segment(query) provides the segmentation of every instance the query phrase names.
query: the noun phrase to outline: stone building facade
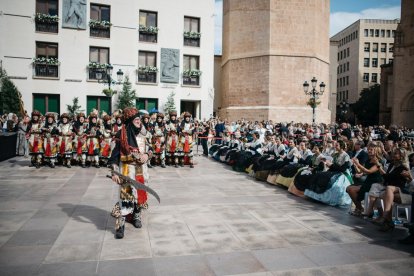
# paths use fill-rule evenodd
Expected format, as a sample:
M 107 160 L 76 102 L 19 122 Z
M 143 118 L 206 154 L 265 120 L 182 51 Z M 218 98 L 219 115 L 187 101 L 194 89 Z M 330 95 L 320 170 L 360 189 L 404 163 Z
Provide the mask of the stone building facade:
M 220 116 L 232 120 L 242 118 L 256 120 L 262 120 L 312 122 L 312 109 L 306 104 L 310 97 L 304 94 L 302 86 L 305 80 L 309 82 L 314 76 L 320 82 L 325 82 L 326 88 L 324 95 L 320 97 L 321 104 L 316 108 L 316 122 L 331 122 L 331 113 L 328 107 L 330 95 L 329 86 L 329 23 L 330 1 L 320 0 L 255 0 L 253 5 L 251 0 L 223 0 L 223 35 L 221 87 L 221 97 Z
M 404 126 L 414 128 L 414 1 L 408 0 L 402 0 L 401 7 L 401 21 L 395 33 L 394 48 L 394 60 L 392 64 L 382 67 L 382 77 L 381 81 L 380 112 L 380 124 L 395 124 Z

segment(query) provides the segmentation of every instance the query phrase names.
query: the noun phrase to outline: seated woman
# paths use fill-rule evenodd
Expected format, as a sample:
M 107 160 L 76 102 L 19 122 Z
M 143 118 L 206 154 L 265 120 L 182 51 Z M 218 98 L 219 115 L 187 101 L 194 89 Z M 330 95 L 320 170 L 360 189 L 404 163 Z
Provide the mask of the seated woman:
M 349 156 L 346 152 L 346 145 L 344 141 L 341 140 L 336 143 L 336 153 L 333 154 L 333 162 L 329 160 L 323 161 L 329 169 L 328 171 L 315 174 L 315 175 L 310 182 L 308 187 L 305 191 L 305 195 L 311 198 L 333 206 L 349 205 L 351 203 L 351 199 L 346 192 L 346 188 L 353 183 L 352 178 L 350 175 L 349 170 L 351 161 Z
M 411 196 L 403 192 L 407 182 L 412 182 L 412 177 L 409 168 L 406 149 L 396 148 L 392 152 L 392 161 L 385 172 L 382 166 L 378 166 L 379 170 L 383 177 L 384 181 L 383 185 L 373 185 L 370 190 L 370 196 L 371 198 L 368 212 L 372 212 L 376 200 L 379 195 L 384 201 L 384 210 L 381 217 L 373 221 L 380 226 L 382 231 L 387 231 L 393 229 L 394 225 L 392 221 L 392 206 L 394 202 L 406 204 L 411 200 Z
M 267 182 L 271 184 L 277 184 L 277 177 L 280 173 L 283 168 L 291 163 L 297 163 L 298 159 L 300 156 L 299 150 L 297 148 L 294 139 L 290 139 L 289 142 L 289 146 L 287 150 L 287 153 L 283 159 L 278 161 L 274 162 L 270 168 L 271 171 L 267 179 Z
M 260 141 L 259 138 L 259 133 L 255 132 L 254 132 L 252 137 L 253 139 L 250 143 L 246 143 L 245 146 L 245 150 L 241 152 L 239 157 L 236 163 L 233 167 L 234 170 L 241 172 L 245 172 L 248 167 L 252 164 L 252 159 L 256 157 L 260 156 L 260 151 L 262 146 Z
M 364 213 L 364 209 L 362 206 L 361 202 L 365 197 L 365 193 L 369 192 L 373 183 L 382 183 L 383 179 L 379 171 L 380 162 L 381 158 L 380 153 L 380 148 L 373 144 L 368 145 L 368 153 L 369 159 L 363 166 L 355 156 L 352 160 L 356 171 L 356 174 L 360 179 L 362 175 L 366 176 L 365 180 L 360 183 L 359 182 L 352 185 L 347 188 L 347 192 L 356 206 L 355 210 L 350 213 L 353 215 L 358 216 L 362 216 Z M 372 217 L 373 213 L 372 211 L 371 213 L 367 214 L 370 217 Z
M 277 177 L 276 179 L 276 183 L 284 186 L 288 188 L 292 185 L 296 174 L 305 168 L 305 166 L 309 166 L 311 163 L 312 156 L 313 154 L 311 150 L 307 148 L 306 143 L 304 142 L 300 142 L 299 146 L 298 163 L 289 164 L 284 167 L 283 168 L 280 173 Z
M 294 179 L 293 184 L 289 187 L 288 191 L 295 195 L 300 197 L 304 197 L 304 191 L 308 188 L 310 181 L 316 173 L 321 172 L 325 170 L 325 166 L 323 161 L 326 161 L 325 156 L 321 154 L 323 148 L 322 146 L 314 145 L 312 149 L 313 154 L 311 158 L 311 162 L 310 166 L 306 169 L 301 171 Z

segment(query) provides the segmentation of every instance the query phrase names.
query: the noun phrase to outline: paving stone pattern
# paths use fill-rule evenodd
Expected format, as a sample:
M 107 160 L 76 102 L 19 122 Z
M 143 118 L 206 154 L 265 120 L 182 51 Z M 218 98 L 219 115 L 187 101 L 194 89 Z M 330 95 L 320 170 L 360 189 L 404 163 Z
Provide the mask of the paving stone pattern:
M 398 245 L 397 240 L 405 234 L 403 229 L 397 229 L 390 233 L 381 233 L 370 223 L 347 214 L 347 210 L 331 207 L 289 195 L 285 189 L 254 180 L 245 174 L 234 172 L 228 167 L 204 157 L 196 157 L 196 168 L 150 168 L 150 184 L 161 196 L 161 204 L 150 198 L 150 207 L 143 217 L 144 226 L 141 230 L 127 224 L 125 238 L 121 240 L 114 239 L 114 220 L 110 215 L 110 211 L 117 198 L 118 187 L 106 177 L 109 169 L 81 168 L 28 168 L 28 159 L 16 158 L 0 163 L 0 275 L 170 275 L 355 275 L 410 275 L 414 269 L 414 247 Z

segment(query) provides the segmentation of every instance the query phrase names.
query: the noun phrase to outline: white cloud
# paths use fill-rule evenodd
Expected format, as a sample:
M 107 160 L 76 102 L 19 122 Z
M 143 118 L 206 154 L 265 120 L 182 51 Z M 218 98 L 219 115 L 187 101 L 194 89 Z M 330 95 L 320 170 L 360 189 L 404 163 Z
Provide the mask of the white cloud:
M 221 54 L 222 50 L 222 16 L 223 18 L 222 0 L 216 0 L 215 3 L 215 54 Z
M 330 18 L 330 36 L 332 36 L 339 32 L 350 25 L 356 21 L 360 19 L 393 19 L 400 18 L 401 6 L 386 6 L 388 7 L 372 8 L 363 10 L 360 12 L 350 13 L 352 12 L 339 12 L 331 13 Z

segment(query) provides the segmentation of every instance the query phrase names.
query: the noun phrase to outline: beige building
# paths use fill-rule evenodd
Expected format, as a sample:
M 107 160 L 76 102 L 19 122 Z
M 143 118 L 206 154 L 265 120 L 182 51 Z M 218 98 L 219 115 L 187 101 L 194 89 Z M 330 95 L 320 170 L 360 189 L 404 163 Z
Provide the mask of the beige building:
M 306 4 L 306 12 L 303 11 L 303 1 L 295 0 L 255 0 L 253 6 L 251 0 L 223 0 L 223 42 L 221 66 L 221 105 L 217 107 L 221 117 L 231 120 L 242 118 L 257 120 L 263 120 L 307 122 L 312 122 L 312 109 L 307 104 L 309 97 L 303 91 L 303 83 L 316 77 L 318 84 L 323 81 L 327 88 L 323 96 L 318 99 L 322 102 L 316 109 L 316 122 L 331 122 L 331 113 L 328 107 L 330 94 L 329 87 L 329 23 L 330 1 L 322 0 L 309 0 Z
M 336 120 L 336 111 L 337 85 L 336 87 L 337 73 L 338 61 L 336 57 L 337 55 L 337 51 L 339 43 L 339 41 L 330 40 L 330 60 L 329 81 L 329 90 L 330 92 L 329 107 L 328 107 L 331 112 L 331 122 L 335 122 Z
M 401 9 L 401 21 L 395 33 L 394 52 L 394 59 L 393 63 L 388 64 L 382 67 L 380 103 L 380 123 L 388 125 L 393 124 L 414 128 L 414 23 L 414 1 L 408 0 L 402 0 Z
M 331 58 L 331 70 L 337 70 L 337 77 L 336 81 L 337 93 L 337 103 L 344 101 L 351 104 L 357 101 L 363 88 L 367 88 L 375 84 L 380 84 L 381 65 L 392 62 L 393 58 L 394 42 L 394 34 L 400 20 L 360 19 L 332 37 L 330 41 L 338 41 L 339 43 L 336 56 L 331 57 L 337 60 L 337 66 Z

